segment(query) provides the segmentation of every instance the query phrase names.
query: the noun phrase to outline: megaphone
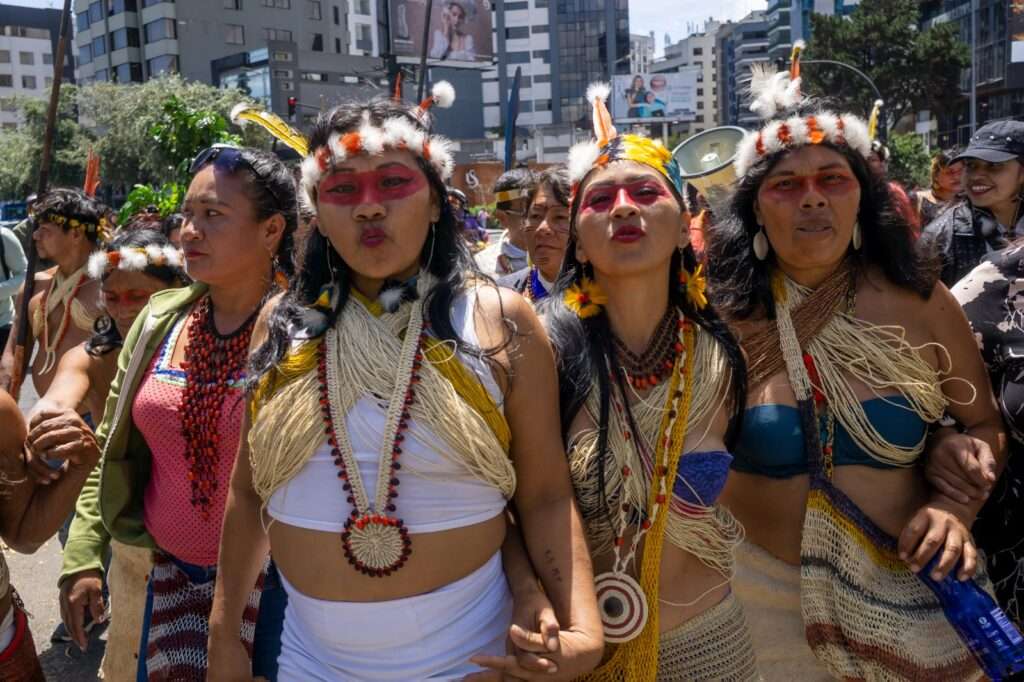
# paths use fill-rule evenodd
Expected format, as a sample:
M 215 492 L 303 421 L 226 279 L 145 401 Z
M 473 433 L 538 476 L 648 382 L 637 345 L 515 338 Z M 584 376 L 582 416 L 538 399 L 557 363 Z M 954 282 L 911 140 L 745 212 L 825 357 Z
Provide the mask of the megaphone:
M 682 179 L 695 187 L 704 198 L 711 202 L 714 196 L 733 183 L 736 178 L 734 164 L 737 148 L 747 131 L 735 126 L 723 126 L 710 129 L 690 137 L 675 148 L 673 155 L 680 168 Z

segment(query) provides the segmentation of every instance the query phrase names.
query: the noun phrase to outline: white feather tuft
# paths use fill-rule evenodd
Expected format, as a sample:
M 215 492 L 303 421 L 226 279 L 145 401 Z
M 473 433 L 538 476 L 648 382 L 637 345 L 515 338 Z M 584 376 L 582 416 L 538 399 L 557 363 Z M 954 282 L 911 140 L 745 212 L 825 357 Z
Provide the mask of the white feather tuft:
M 147 255 L 145 251 L 141 251 L 137 249 L 125 247 L 120 250 L 120 261 L 117 269 L 129 271 L 141 271 L 145 269 L 148 263 Z
M 397 311 L 401 304 L 404 291 L 402 287 L 391 287 L 381 291 L 378 300 L 384 310 L 388 312 L 393 312 Z
M 570 182 L 574 184 L 582 180 L 593 167 L 600 156 L 601 151 L 596 141 L 592 141 L 582 142 L 575 145 L 570 149 L 568 157 L 567 166 L 570 178 Z
M 793 43 L 793 48 L 802 51 L 806 48 L 806 42 L 803 40 L 798 40 Z
M 441 108 L 449 108 L 454 104 L 456 97 L 456 91 L 450 82 L 446 81 L 439 81 L 433 85 L 431 92 L 435 105 Z
M 109 262 L 107 252 L 103 251 L 96 251 L 90 255 L 88 262 L 88 271 L 89 277 L 95 280 L 101 279 L 105 273 Z
M 316 206 L 315 199 L 318 185 L 322 175 L 317 159 L 313 154 L 305 158 L 301 165 L 301 194 L 307 204 L 307 208 L 315 210 Z
M 238 118 L 241 114 L 250 109 L 252 105 L 248 103 L 242 102 L 234 106 L 231 111 L 230 118 L 231 122 L 239 126 L 243 126 L 248 122 L 239 118 Z
M 859 153 L 866 158 L 871 154 L 871 141 L 866 123 L 858 117 L 850 114 L 845 114 L 840 117 L 844 125 L 843 134 L 847 145 Z
M 167 266 L 176 267 L 182 267 L 182 252 L 177 248 L 172 245 L 168 245 L 163 248 L 164 261 Z
M 749 109 L 766 120 L 775 116 L 781 106 L 786 107 L 784 103 L 787 98 L 787 88 L 790 84 L 788 72 L 778 72 L 773 65 L 765 63 L 751 65 L 751 80 L 749 86 L 749 92 L 751 100 Z
M 437 169 L 443 181 L 447 182 L 451 177 L 454 171 L 455 164 L 452 152 L 452 142 L 443 136 L 432 136 L 430 139 L 431 161 Z
M 163 264 L 164 256 L 164 252 L 162 248 L 154 244 L 152 244 L 145 247 L 146 256 L 149 263 L 159 265 Z
M 611 90 L 608 83 L 600 82 L 594 82 L 589 85 L 586 92 L 586 99 L 592 106 L 598 98 L 603 101 L 609 100 Z
M 362 146 L 366 154 L 373 155 L 378 155 L 384 152 L 385 144 L 385 134 L 379 127 L 364 123 L 359 130 Z
M 735 169 L 739 177 L 743 177 L 747 172 L 757 161 L 757 141 L 760 133 L 756 132 L 748 132 L 740 142 L 737 148 L 735 159 Z

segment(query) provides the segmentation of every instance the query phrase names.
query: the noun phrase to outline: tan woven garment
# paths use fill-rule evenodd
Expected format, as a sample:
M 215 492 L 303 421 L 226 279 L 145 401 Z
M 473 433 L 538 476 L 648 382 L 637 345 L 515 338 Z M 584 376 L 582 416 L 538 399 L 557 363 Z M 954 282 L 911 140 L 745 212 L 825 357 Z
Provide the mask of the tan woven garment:
M 749 629 L 741 604 L 731 592 L 720 603 L 673 629 L 660 635 L 657 682 L 708 682 L 715 681 L 744 682 L 762 679 L 758 671 Z

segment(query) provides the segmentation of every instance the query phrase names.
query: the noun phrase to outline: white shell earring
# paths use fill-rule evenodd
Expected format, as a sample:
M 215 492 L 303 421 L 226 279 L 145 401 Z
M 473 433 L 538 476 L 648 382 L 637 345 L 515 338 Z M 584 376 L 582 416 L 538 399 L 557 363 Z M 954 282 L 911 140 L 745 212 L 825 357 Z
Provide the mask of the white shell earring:
M 770 247 L 767 237 L 762 226 L 758 231 L 753 238 L 753 250 L 757 259 L 762 261 L 766 259 L 768 255 Z
M 853 229 L 852 238 L 852 248 L 855 250 L 860 250 L 862 245 L 862 231 L 859 222 L 855 222 Z

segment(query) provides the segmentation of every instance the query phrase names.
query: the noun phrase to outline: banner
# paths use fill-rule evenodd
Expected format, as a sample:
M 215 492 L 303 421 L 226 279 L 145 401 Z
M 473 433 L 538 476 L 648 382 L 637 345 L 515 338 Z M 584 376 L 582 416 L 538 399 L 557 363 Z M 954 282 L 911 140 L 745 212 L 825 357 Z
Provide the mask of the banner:
M 1024 0 L 1012 0 L 1009 4 L 1009 29 L 1011 46 L 1010 53 L 1010 63 L 1024 63 Z
M 687 67 L 678 72 L 670 73 L 642 74 L 629 76 L 614 76 L 611 113 L 615 121 L 632 122 L 654 122 L 660 118 L 676 121 L 691 121 L 696 119 L 697 111 L 697 78 L 701 71 L 701 67 Z
M 493 56 L 492 23 L 492 0 L 394 0 L 389 3 L 393 54 L 402 57 L 420 57 L 423 50 L 424 25 L 428 3 L 432 3 L 427 51 L 428 59 L 438 61 L 464 62 L 491 61 Z

